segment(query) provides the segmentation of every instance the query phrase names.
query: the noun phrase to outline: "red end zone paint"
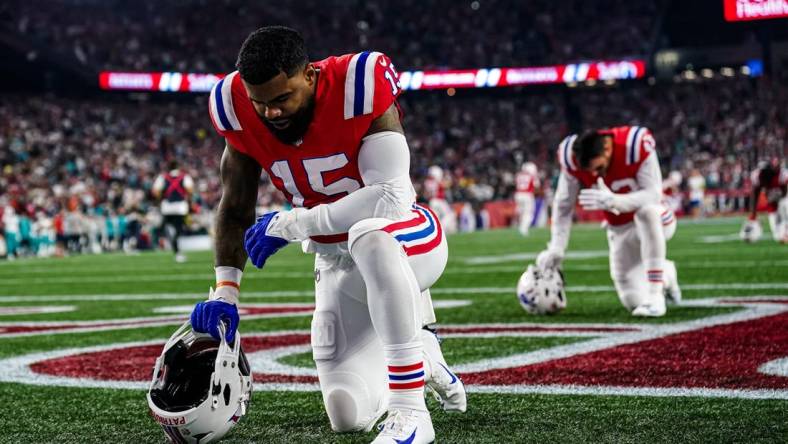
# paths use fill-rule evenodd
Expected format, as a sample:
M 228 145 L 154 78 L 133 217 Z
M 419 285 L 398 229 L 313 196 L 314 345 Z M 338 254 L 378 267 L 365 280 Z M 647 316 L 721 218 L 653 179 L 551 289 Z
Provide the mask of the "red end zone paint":
M 788 356 L 788 312 L 777 315 L 743 322 L 727 324 L 669 336 L 533 365 L 462 375 L 464 381 L 471 384 L 503 385 L 518 384 L 608 386 L 658 387 L 751 388 L 788 388 L 788 378 L 758 373 L 757 368 L 768 361 Z
M 36 373 L 77 378 L 86 378 L 104 380 L 115 380 L 146 381 L 150 379 L 153 366 L 163 347 L 164 343 L 152 345 L 122 348 L 99 352 L 89 353 L 42 361 L 31 365 L 30 368 Z M 290 334 L 288 335 L 243 338 L 242 342 L 244 350 L 247 354 L 262 350 L 286 346 L 309 344 L 309 334 Z M 316 382 L 316 378 L 305 376 L 254 374 L 254 382 L 287 382 L 310 383 Z
M 639 326 L 613 325 L 607 328 L 591 324 L 582 325 L 484 324 L 465 326 L 454 325 L 442 331 L 453 334 L 484 337 L 507 336 L 513 332 L 564 335 L 568 332 L 599 332 L 594 338 L 517 355 L 488 359 L 459 365 L 456 369 L 471 390 L 478 384 L 480 390 L 505 392 L 532 388 L 540 393 L 559 387 L 582 389 L 587 393 L 604 394 L 605 388 L 618 388 L 617 394 L 633 394 L 642 389 L 655 390 L 662 396 L 682 390 L 692 396 L 715 396 L 704 390 L 729 391 L 722 396 L 740 397 L 763 396 L 788 399 L 788 379 L 779 367 L 777 371 L 764 371 L 763 366 L 768 363 L 776 365 L 788 358 L 788 310 L 764 295 L 761 307 L 753 304 L 739 312 L 660 326 Z M 155 359 L 161 351 L 161 344 L 144 343 L 133 346 L 110 346 L 60 357 L 31 357 L 23 363 L 6 362 L 6 373 L 16 374 L 14 382 L 23 382 L 45 376 L 60 379 L 56 384 L 72 381 L 95 381 L 102 382 L 130 381 L 138 384 L 147 382 Z M 244 336 L 244 347 L 252 362 L 256 383 L 289 383 L 308 385 L 316 389 L 314 373 L 279 364 L 263 369 L 269 362 L 276 363 L 278 358 L 309 349 L 309 332 L 303 331 Z M 708 300 L 711 304 L 701 301 L 700 306 L 716 305 L 721 300 Z M 727 298 L 724 302 L 739 303 L 744 301 Z M 443 346 L 450 347 L 451 338 Z M 278 390 L 305 389 L 296 387 Z

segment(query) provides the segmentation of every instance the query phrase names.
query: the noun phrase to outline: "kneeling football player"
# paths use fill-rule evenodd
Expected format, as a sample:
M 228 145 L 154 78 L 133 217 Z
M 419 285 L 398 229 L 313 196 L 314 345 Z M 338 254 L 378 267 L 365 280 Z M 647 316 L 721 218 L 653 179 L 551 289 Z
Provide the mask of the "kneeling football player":
M 750 242 L 757 241 L 763 233 L 758 221 L 757 210 L 762 191 L 765 196 L 767 204 L 768 220 L 773 239 L 779 243 L 788 243 L 788 169 L 782 166 L 780 157 L 774 157 L 768 162 L 761 162 L 751 175 L 752 189 L 750 204 L 750 215 L 743 225 L 740 235 L 744 240 Z
M 546 250 L 537 256 L 537 266 L 542 269 L 560 267 L 568 243 L 573 213 L 577 201 L 585 210 L 603 210 L 607 228 L 607 237 L 610 250 L 610 271 L 620 301 L 633 316 L 657 317 L 666 314 L 664 287 L 668 288 L 668 297 L 678 302 L 681 296 L 677 281 L 675 265 L 666 258 L 666 242 L 675 234 L 676 222 L 673 212 L 662 203 L 662 179 L 653 136 L 647 128 L 634 126 L 623 126 L 567 136 L 560 144 L 557 154 L 561 169 L 553 204 L 551 238 Z
M 222 312 L 237 320 L 238 288 L 246 255 L 260 269 L 269 257 L 289 242 L 300 241 L 305 252 L 315 253 L 316 308 L 313 316 L 311 342 L 325 407 L 334 431 L 370 430 L 383 413 L 389 412 L 374 443 L 431 443 L 436 437 L 424 398 L 425 385 L 438 396 L 445 410 L 465 411 L 467 401 L 461 381 L 448 370 L 435 334 L 424 327 L 435 322 L 429 289 L 444 271 L 449 250 L 440 223 L 432 210 L 415 204 L 415 193 L 409 176 L 410 156 L 396 99 L 401 90 L 390 58 L 378 52 L 360 52 L 309 62 L 301 34 L 284 27 L 265 27 L 251 34 L 241 47 L 235 72 L 222 79 L 210 93 L 210 114 L 215 127 L 227 142 L 220 169 L 224 192 L 218 210 L 216 229 L 217 290 L 211 300 L 197 305 L 193 314 L 198 330 L 214 331 L 223 315 L 203 316 L 203 312 Z M 255 204 L 261 167 L 292 204 L 293 210 L 266 214 L 255 222 Z

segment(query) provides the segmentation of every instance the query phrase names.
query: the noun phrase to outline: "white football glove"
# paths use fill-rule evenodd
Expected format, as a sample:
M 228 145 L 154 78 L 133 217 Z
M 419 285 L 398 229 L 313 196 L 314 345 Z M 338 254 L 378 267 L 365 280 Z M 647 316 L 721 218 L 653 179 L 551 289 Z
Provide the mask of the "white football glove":
M 304 228 L 299 222 L 299 217 L 309 210 L 304 208 L 296 207 L 288 211 L 281 211 L 273 218 L 268 227 L 266 234 L 272 236 L 280 237 L 289 241 L 301 241 L 309 237 L 305 232 Z
M 579 199 L 580 205 L 586 210 L 602 210 L 610 212 L 617 215 L 621 212 L 617 207 L 617 195 L 610 190 L 605 184 L 602 178 L 599 178 L 597 182 L 597 188 L 588 188 L 580 190 Z
M 541 270 L 555 269 L 560 267 L 564 256 L 564 251 L 556 248 L 549 248 L 541 252 L 540 252 L 536 259 L 537 267 Z

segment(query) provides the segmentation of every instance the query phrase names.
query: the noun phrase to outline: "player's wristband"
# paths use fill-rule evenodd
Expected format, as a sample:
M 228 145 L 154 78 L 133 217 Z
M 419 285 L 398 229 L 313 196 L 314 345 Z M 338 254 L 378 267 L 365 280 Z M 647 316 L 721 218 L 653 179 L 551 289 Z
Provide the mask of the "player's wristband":
M 231 287 L 235 288 L 236 290 L 240 290 L 240 287 L 238 283 L 231 281 L 219 281 L 216 283 L 216 287 L 217 291 L 220 288 L 228 286 Z
M 220 298 L 232 303 L 237 304 L 239 300 L 240 290 L 240 285 L 243 272 L 238 268 L 227 266 L 219 266 L 215 268 L 216 274 L 216 288 L 211 298 L 216 299 Z

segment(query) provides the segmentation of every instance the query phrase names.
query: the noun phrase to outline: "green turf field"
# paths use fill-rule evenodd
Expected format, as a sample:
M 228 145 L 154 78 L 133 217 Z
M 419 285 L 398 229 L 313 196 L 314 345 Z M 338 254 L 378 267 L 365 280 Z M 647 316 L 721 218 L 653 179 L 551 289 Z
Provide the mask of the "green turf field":
M 451 236 L 449 266 L 433 292 L 438 319 L 449 331 L 442 345 L 447 359 L 468 380 L 469 410 L 464 414 L 444 414 L 433 401 L 429 401 L 439 443 L 604 442 L 788 442 L 788 305 L 779 297 L 788 295 L 788 247 L 765 239 L 753 245 L 735 240 L 741 219 L 717 219 L 699 223 L 681 221 L 676 237 L 668 244 L 668 255 L 677 265 L 686 305 L 670 307 L 664 319 L 634 319 L 621 307 L 610 282 L 604 232 L 596 225 L 582 225 L 574 228 L 569 251 L 582 253 L 564 261 L 569 307 L 558 316 L 536 317 L 525 314 L 513 293 L 518 276 L 548 240 L 548 230 L 537 229 L 526 239 L 510 229 Z M 81 256 L 64 259 L 0 261 L 0 374 L 0 443 L 163 443 L 163 432 L 148 415 L 144 389 L 110 387 L 113 383 L 98 375 L 93 385 L 89 373 L 124 364 L 124 354 L 106 362 L 72 360 L 68 370 L 60 360 L 45 368 L 60 378 L 39 377 L 35 365 L 20 364 L 20 357 L 31 356 L 28 364 L 60 356 L 44 353 L 70 348 L 94 347 L 69 354 L 108 349 L 109 344 L 164 341 L 195 302 L 204 299 L 213 280 L 212 257 L 208 252 L 190 254 L 188 263 L 175 265 L 170 254 Z M 224 441 L 242 443 L 362 443 L 371 441 L 375 434 L 332 434 L 319 392 L 272 391 L 263 386 L 254 393 L 250 412 Z M 313 300 L 312 257 L 291 246 L 271 258 L 263 271 L 248 267 L 242 285 L 242 303 L 262 307 L 272 304 L 310 304 Z M 244 338 L 286 330 L 307 333 L 311 322 L 307 311 L 284 317 L 241 319 Z M 514 323 L 518 329 L 545 326 L 548 332 L 480 335 L 473 328 Z M 278 360 L 281 365 L 311 368 L 312 362 L 305 344 Z M 486 379 L 481 369 L 489 363 L 508 368 L 508 362 L 521 362 L 524 371 Z M 14 314 L 11 308 L 47 308 L 58 312 Z M 563 359 L 545 360 L 545 350 L 566 352 Z M 133 385 L 143 387 L 150 368 L 143 368 Z M 66 329 L 56 334 L 38 332 L 54 323 Z M 618 332 L 594 332 L 608 324 Z M 149 326 L 134 323 L 174 319 Z M 657 358 L 642 360 L 652 349 Z M 128 326 L 111 325 L 127 318 Z M 717 366 L 704 366 L 714 360 L 722 362 Z M 87 331 L 68 332 L 77 326 Z

